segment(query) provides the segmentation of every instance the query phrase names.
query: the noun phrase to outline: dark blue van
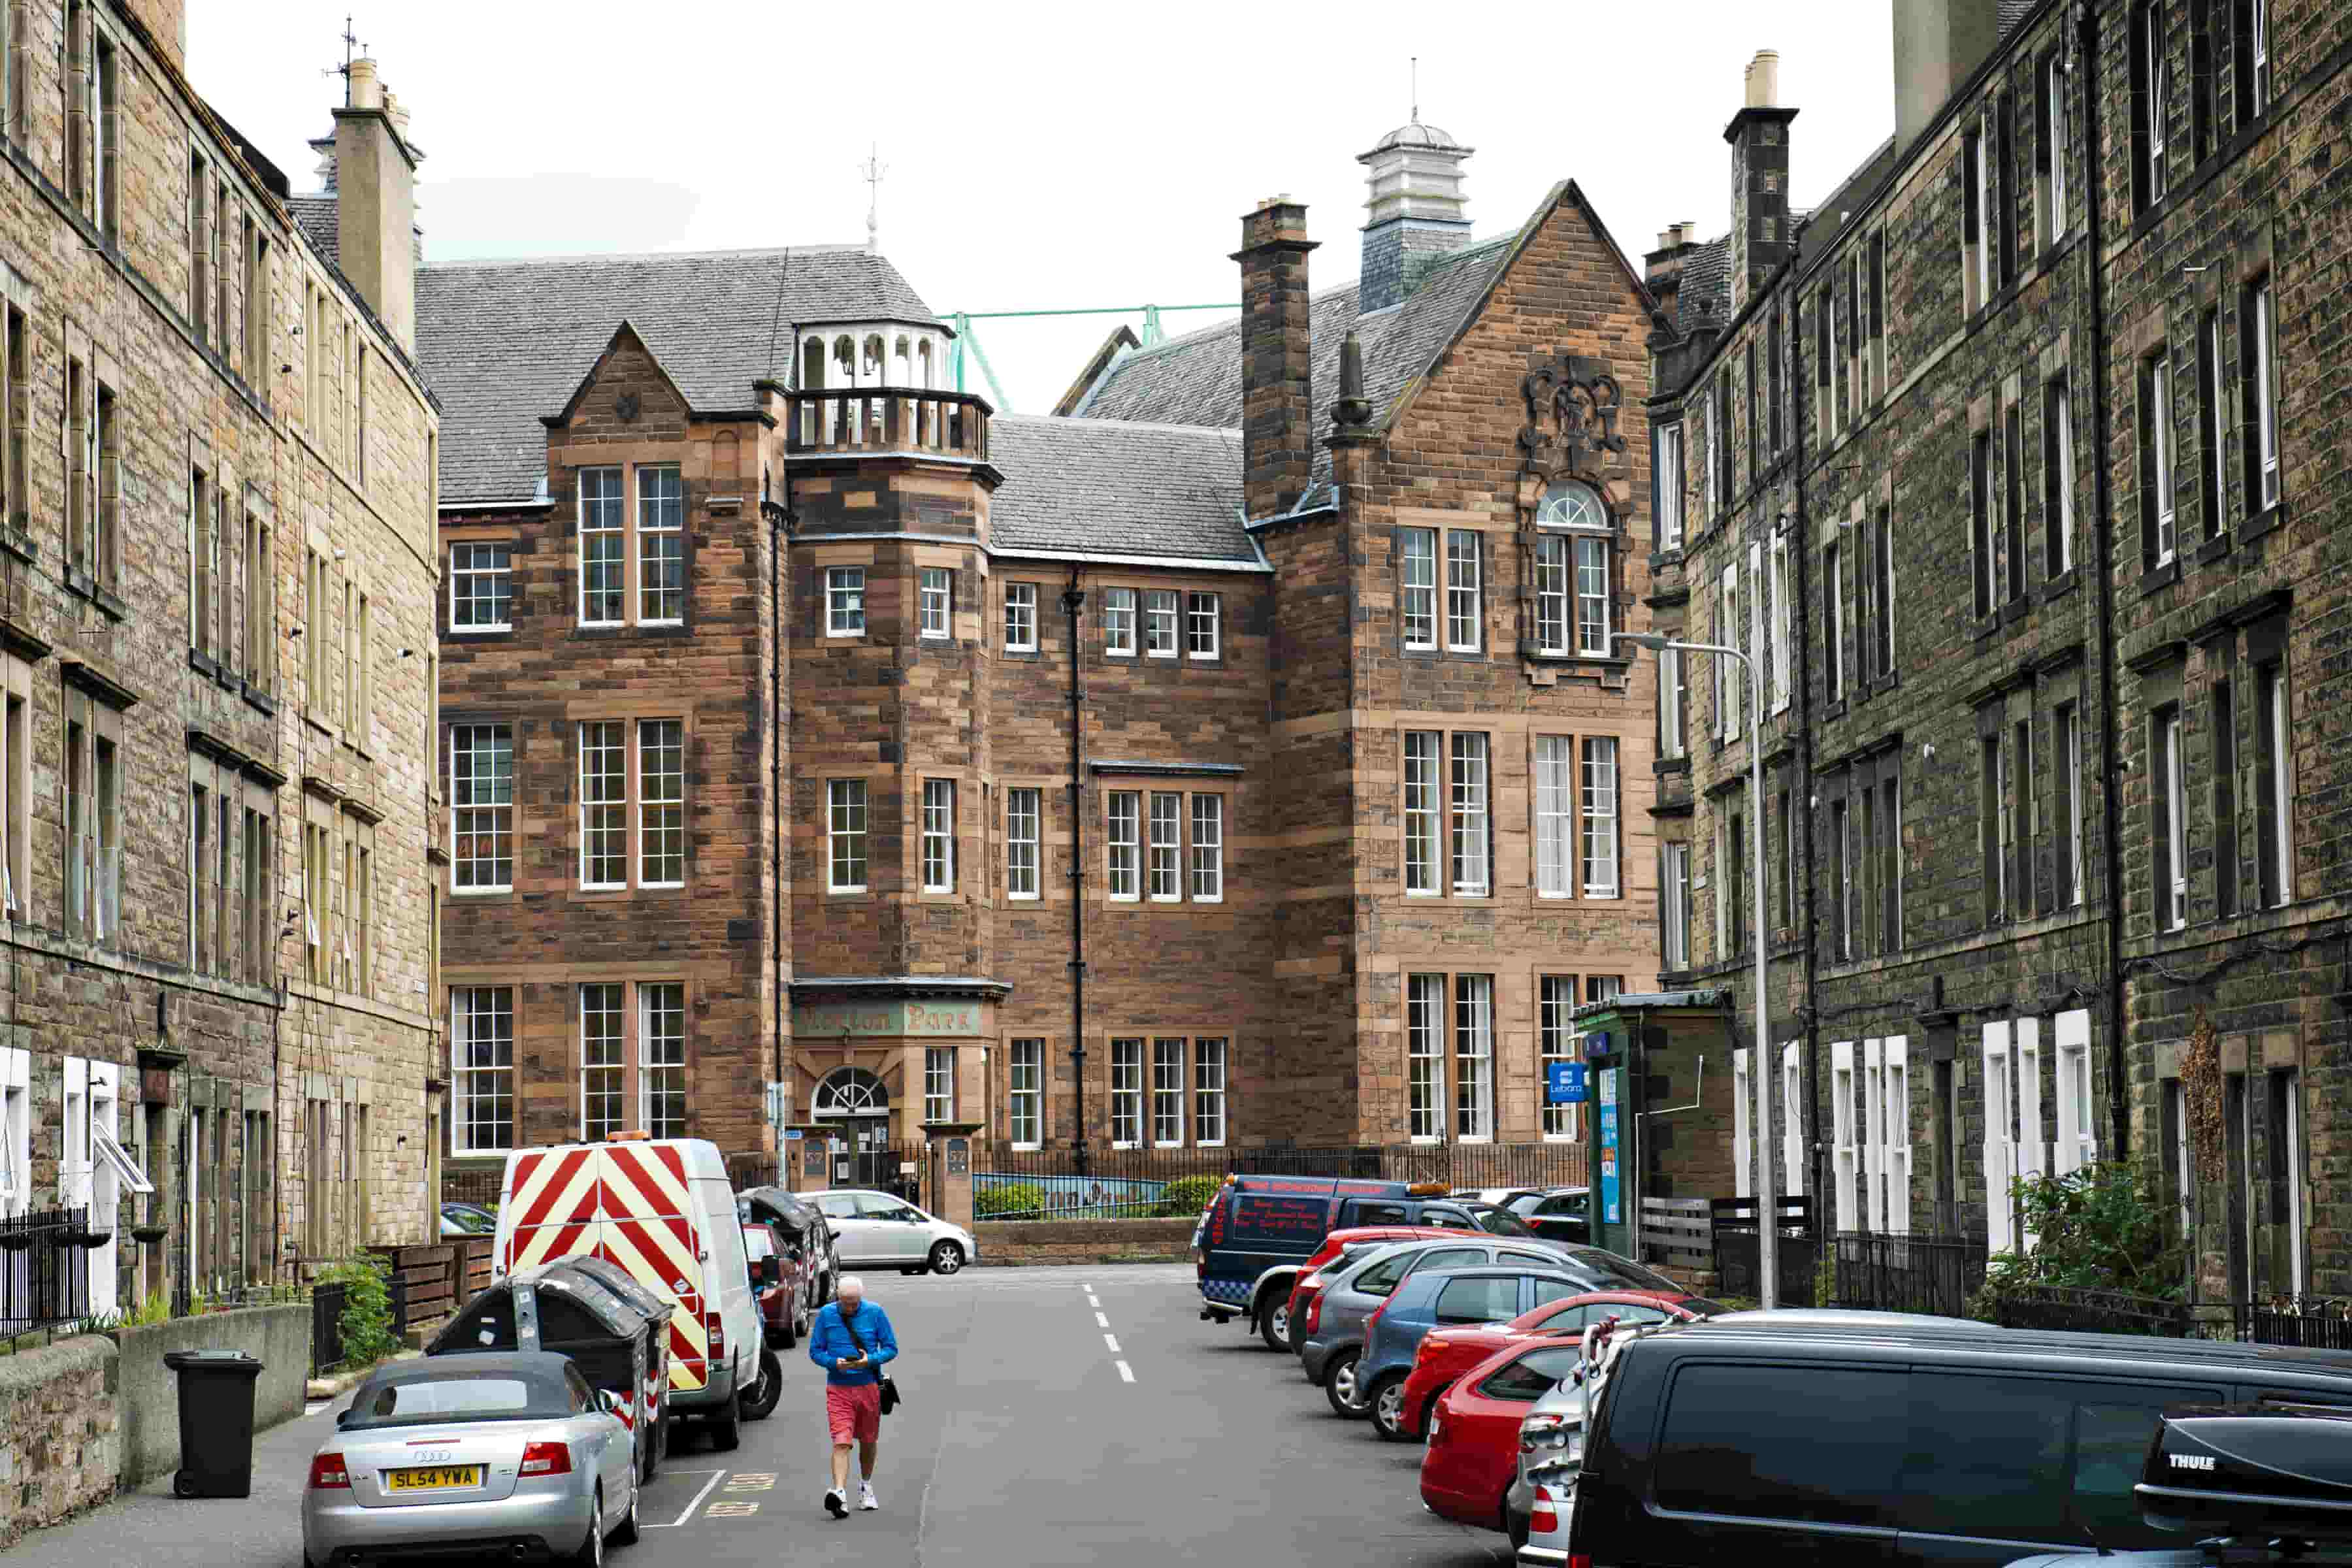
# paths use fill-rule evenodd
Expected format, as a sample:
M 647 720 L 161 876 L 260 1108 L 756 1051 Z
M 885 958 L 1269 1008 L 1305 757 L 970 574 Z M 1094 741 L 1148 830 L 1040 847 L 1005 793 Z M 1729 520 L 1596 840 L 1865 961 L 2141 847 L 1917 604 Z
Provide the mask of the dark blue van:
M 1532 1235 L 1517 1217 L 1493 1205 L 1454 1196 L 1442 1184 L 1345 1178 L 1238 1175 L 1229 1179 L 1196 1227 L 1193 1243 L 1202 1319 L 1223 1321 L 1255 1315 L 1255 1288 L 1270 1269 L 1296 1270 L 1335 1229 L 1378 1226 L 1424 1226 Z

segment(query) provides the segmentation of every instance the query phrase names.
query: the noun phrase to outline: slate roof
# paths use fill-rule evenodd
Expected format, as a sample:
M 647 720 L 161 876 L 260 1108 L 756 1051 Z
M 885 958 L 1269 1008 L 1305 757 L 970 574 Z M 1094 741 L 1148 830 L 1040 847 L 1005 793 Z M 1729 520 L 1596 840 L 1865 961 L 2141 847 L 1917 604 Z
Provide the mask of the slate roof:
M 442 405 L 441 471 L 444 505 L 529 500 L 536 493 L 545 466 L 545 432 L 539 416 L 560 411 L 625 318 L 697 409 L 717 411 L 751 407 L 753 381 L 788 372 L 793 322 L 887 319 L 929 322 L 937 316 L 888 261 L 856 246 L 444 263 L 421 269 L 417 277 L 417 362 Z
M 288 206 L 305 237 L 330 262 L 340 264 L 339 237 L 339 207 L 337 195 L 323 193 L 288 196 Z
M 1261 561 L 1241 524 L 1242 441 L 1238 428 L 1107 419 L 1016 416 L 996 415 L 990 426 L 990 459 L 1005 476 L 990 506 L 991 548 L 1003 554 L 1033 551 L 1213 561 L 1257 567 Z
M 2011 32 L 2037 8 L 2042 0 L 1999 0 L 1998 16 L 1998 35 L 2005 39 Z
M 1313 406 L 1310 429 L 1326 431 L 1338 389 L 1339 348 L 1350 326 L 1357 331 L 1363 349 L 1366 396 L 1381 419 L 1412 379 L 1425 372 L 1490 283 L 1518 237 L 1517 232 L 1475 243 L 1435 264 L 1407 300 L 1387 310 L 1360 317 L 1358 284 L 1351 282 L 1316 294 L 1309 302 Z M 1129 355 L 1114 366 L 1100 386 L 1076 409 L 1079 417 L 1239 429 L 1243 422 L 1239 319 Z M 1318 444 L 1314 479 L 1329 477 L 1328 452 Z M 1243 462 L 1236 440 L 1231 476 L 1237 482 Z
M 1694 326 L 1708 320 L 1719 323 L 1728 321 L 1730 301 L 1730 247 L 1727 234 L 1698 245 L 1684 261 L 1675 304 L 1677 330 L 1686 332 Z

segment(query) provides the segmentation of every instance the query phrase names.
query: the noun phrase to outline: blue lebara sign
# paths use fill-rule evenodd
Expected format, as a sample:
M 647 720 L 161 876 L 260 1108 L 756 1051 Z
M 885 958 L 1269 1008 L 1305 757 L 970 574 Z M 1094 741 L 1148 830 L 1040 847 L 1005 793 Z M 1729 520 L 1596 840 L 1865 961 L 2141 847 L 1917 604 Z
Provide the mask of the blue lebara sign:
M 1619 1068 L 1606 1068 L 1600 1073 L 1599 1135 L 1601 1173 L 1601 1218 L 1603 1225 L 1622 1225 L 1620 1161 L 1621 1157 L 1618 1100 Z
M 1546 1097 L 1549 1104 L 1586 1103 L 1590 1097 L 1586 1064 L 1581 1062 L 1557 1060 L 1546 1063 Z

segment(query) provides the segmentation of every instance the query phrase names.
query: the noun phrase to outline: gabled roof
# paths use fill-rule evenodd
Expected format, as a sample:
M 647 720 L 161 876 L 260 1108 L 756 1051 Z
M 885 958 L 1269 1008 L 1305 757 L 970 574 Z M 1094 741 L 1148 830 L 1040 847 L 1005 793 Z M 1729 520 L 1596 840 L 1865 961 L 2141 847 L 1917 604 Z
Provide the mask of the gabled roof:
M 605 347 L 581 379 L 558 413 L 559 419 L 569 421 L 575 414 L 605 366 L 625 344 L 634 344 L 644 352 L 662 383 L 682 405 L 692 406 L 668 368 L 663 363 L 658 353 L 646 344 L 631 321 L 625 317 L 614 330 Z
M 542 416 L 560 411 L 626 319 L 698 412 L 737 411 L 754 406 L 753 382 L 788 373 L 793 324 L 801 321 L 896 319 L 929 322 L 937 317 L 888 261 L 854 246 L 450 263 L 426 267 L 417 273 L 417 360 L 441 403 L 442 504 L 529 501 L 538 490 L 546 462 Z
M 1030 552 L 1204 562 L 1260 569 L 1261 559 L 1241 525 L 1242 446 L 1239 429 L 1103 419 L 998 415 L 990 425 L 990 458 L 1004 477 L 990 505 L 990 548 L 1000 555 Z

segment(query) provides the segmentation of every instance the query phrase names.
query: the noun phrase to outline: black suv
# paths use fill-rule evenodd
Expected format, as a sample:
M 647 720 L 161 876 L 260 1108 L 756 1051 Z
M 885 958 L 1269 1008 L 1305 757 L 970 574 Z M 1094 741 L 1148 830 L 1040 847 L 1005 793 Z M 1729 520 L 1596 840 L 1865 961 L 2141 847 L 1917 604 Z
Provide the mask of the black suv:
M 2146 1525 L 2133 1494 L 2161 1411 L 2181 1405 L 2352 1405 L 2352 1356 L 2276 1347 L 2030 1331 L 1780 1326 L 1759 1320 L 1664 1328 L 1622 1346 L 1600 1387 L 1574 1497 L 1568 1557 L 1601 1568 L 1707 1568 L 1802 1563 L 1811 1568 L 1993 1568 L 2049 1550 L 2181 1548 L 2188 1542 Z

